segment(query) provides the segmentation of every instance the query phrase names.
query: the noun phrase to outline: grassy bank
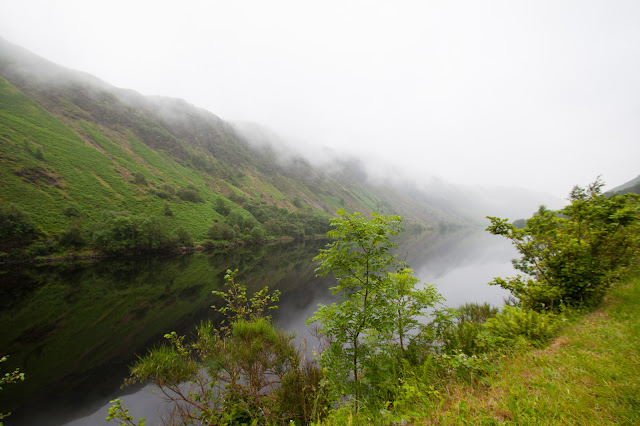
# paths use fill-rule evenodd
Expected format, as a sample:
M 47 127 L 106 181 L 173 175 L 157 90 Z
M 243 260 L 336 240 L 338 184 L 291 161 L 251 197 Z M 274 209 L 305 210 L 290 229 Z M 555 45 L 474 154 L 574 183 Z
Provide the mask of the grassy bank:
M 562 424 L 581 425 L 604 424 L 640 424 L 640 315 L 640 270 L 612 290 L 601 307 L 595 311 L 570 322 L 547 348 L 519 353 L 505 357 L 495 371 L 477 385 L 452 383 L 441 394 L 441 399 L 431 400 L 424 415 L 414 419 L 414 424 Z

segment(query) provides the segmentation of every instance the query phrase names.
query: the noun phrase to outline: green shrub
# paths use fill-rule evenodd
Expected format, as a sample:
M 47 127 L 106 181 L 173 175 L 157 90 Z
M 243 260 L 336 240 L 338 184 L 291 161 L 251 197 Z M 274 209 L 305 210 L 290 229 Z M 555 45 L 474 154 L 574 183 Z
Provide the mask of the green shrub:
M 58 243 L 52 238 L 46 238 L 48 239 L 36 241 L 27 247 L 24 251 L 24 256 L 32 258 L 40 256 L 46 256 L 54 252 L 58 247 Z
M 491 225 L 486 229 L 494 235 L 501 235 L 511 240 L 522 257 L 513 261 L 515 267 L 526 274 L 528 278 L 518 277 L 506 279 L 496 278 L 493 283 L 511 291 L 523 307 L 539 310 L 554 310 L 563 305 L 574 307 L 592 307 L 600 302 L 612 280 L 620 271 L 631 265 L 640 253 L 640 197 L 635 194 L 604 196 L 601 191 L 603 183 L 598 179 L 586 188 L 574 187 L 570 194 L 570 204 L 556 213 L 542 206 L 532 218 L 528 219 L 523 229 L 518 228 L 504 219 L 490 217 Z
M 466 303 L 457 308 L 458 316 L 459 321 L 473 322 L 482 324 L 482 323 L 498 314 L 500 310 L 487 302 L 481 304 L 477 303 Z
M 443 333 L 443 345 L 442 349 L 444 353 L 449 353 L 460 352 L 468 355 L 472 355 L 481 353 L 484 351 L 484 347 L 478 340 L 483 328 L 482 324 L 477 322 L 463 321 L 455 322 L 455 323 Z
M 167 200 L 177 200 L 177 199 L 174 194 L 170 193 L 167 192 L 161 189 L 154 189 L 156 190 L 151 190 L 151 193 L 157 196 L 162 199 Z
M 217 222 L 210 227 L 207 233 L 209 237 L 213 240 L 225 240 L 229 241 L 234 239 L 236 236 L 234 229 L 225 222 Z
M 231 206 L 227 204 L 223 198 L 221 197 L 220 197 L 216 199 L 215 207 L 215 211 L 219 213 L 220 215 L 225 216 L 229 215 L 229 214 L 231 210 Z
M 181 226 L 176 229 L 175 234 L 174 234 L 176 238 L 179 245 L 183 247 L 189 247 L 193 246 L 194 242 L 194 241 L 191 235 L 184 227 Z
M 455 320 L 448 325 L 442 332 L 441 338 L 443 343 L 442 352 L 450 354 L 456 352 L 464 353 L 468 356 L 473 355 L 478 355 L 486 350 L 479 337 L 484 328 L 483 325 L 489 318 L 493 318 L 500 310 L 487 303 L 482 304 L 472 303 L 466 303 L 455 310 Z
M 262 227 L 255 227 L 251 229 L 249 237 L 250 241 L 258 242 L 264 239 L 266 234 L 265 233 Z
M 147 186 L 148 184 L 147 180 L 145 176 L 142 172 L 137 171 L 134 175 L 134 183 L 137 185 Z
M 559 327 L 558 317 L 551 313 L 539 312 L 529 309 L 522 309 L 510 306 L 505 306 L 502 312 L 498 313 L 495 317 L 488 319 L 484 324 L 485 333 L 483 338 L 489 347 L 502 347 L 513 344 L 530 344 L 536 347 L 546 344 L 556 333 Z
M 64 213 L 67 217 L 71 218 L 75 217 L 76 218 L 82 216 L 78 207 L 74 205 L 70 205 L 65 208 Z
M 230 200 L 239 205 L 242 205 L 248 202 L 248 198 L 242 194 L 234 191 L 233 190 L 229 196 Z
M 304 422 L 308 419 L 316 419 L 324 417 L 328 402 L 327 397 L 322 386 L 324 375 L 321 368 L 315 363 L 307 363 L 297 368 L 293 369 L 283 376 L 280 385 L 275 392 L 276 404 L 282 411 L 290 414 L 290 416 L 296 419 L 300 419 Z
M 0 205 L 0 251 L 7 251 L 13 248 L 23 247 L 30 244 L 34 239 L 42 234 L 26 213 L 21 210 L 20 207 L 13 203 L 6 205 Z
M 178 348 L 164 344 L 149 351 L 148 355 L 139 359 L 131 368 L 131 376 L 136 378 L 140 377 L 144 377 L 152 381 L 159 386 L 165 386 L 186 381 L 196 373 L 200 367 L 194 360 L 184 356 Z
M 67 247 L 71 246 L 77 248 L 85 245 L 86 241 L 81 223 L 77 222 L 72 222 L 67 230 L 63 232 L 60 236 L 60 244 Z
M 176 191 L 176 195 L 183 201 L 196 202 L 200 203 L 205 201 L 194 186 L 190 186 L 186 188 L 181 188 Z

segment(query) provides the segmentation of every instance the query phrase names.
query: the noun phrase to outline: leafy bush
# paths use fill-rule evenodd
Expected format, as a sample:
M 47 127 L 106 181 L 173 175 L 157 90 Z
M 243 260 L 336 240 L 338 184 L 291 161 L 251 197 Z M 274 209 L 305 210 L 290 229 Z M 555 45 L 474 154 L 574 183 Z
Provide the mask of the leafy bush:
M 217 222 L 212 225 L 209 229 L 207 233 L 209 237 L 213 240 L 225 240 L 229 241 L 233 240 L 236 236 L 234 229 L 225 222 Z
M 490 347 L 502 347 L 516 343 L 526 343 L 536 346 L 541 346 L 548 342 L 556 333 L 559 326 L 558 318 L 554 314 L 534 311 L 530 309 L 522 309 L 515 307 L 505 306 L 502 312 L 498 313 L 495 317 L 488 319 L 484 324 L 484 328 L 487 332 L 483 337 Z
M 156 385 L 161 387 L 183 382 L 189 380 L 193 375 L 197 373 L 200 366 L 193 359 L 184 356 L 184 351 L 179 343 L 173 346 L 162 345 L 150 350 L 147 356 L 138 360 L 131 368 L 131 376 L 136 378 L 139 377 L 145 377 L 153 381 Z M 175 337 L 175 333 L 164 336 L 168 339 Z
M 487 303 L 482 304 L 472 303 L 466 303 L 455 310 L 455 320 L 442 330 L 441 338 L 443 346 L 442 351 L 449 354 L 458 352 L 468 356 L 477 355 L 487 350 L 478 339 L 483 329 L 483 324 L 498 313 L 500 309 L 493 307 Z
M 14 248 L 23 247 L 30 244 L 34 239 L 42 234 L 41 232 L 27 215 L 14 202 L 7 205 L 0 205 L 0 251 L 7 251 Z
M 215 208 L 216 212 L 217 212 L 223 216 L 227 216 L 230 213 L 231 209 L 230 205 L 228 205 L 222 197 L 220 197 L 216 199 Z
M 181 188 L 176 191 L 176 195 L 183 201 L 196 202 L 204 202 L 204 200 L 198 192 L 196 188 L 191 185 L 186 188 Z
M 58 240 L 53 236 L 48 236 L 35 241 L 24 249 L 24 256 L 33 258 L 40 256 L 46 256 L 51 254 L 58 250 L 60 246 Z
M 194 242 L 194 241 L 191 235 L 184 227 L 181 226 L 176 229 L 175 234 L 174 234 L 178 244 L 183 247 L 189 247 L 193 246 Z
M 68 247 L 74 247 L 76 248 L 84 246 L 86 242 L 84 231 L 80 222 L 74 221 L 70 224 L 69 228 L 60 235 L 60 245 Z
M 481 304 L 477 303 L 466 303 L 457 308 L 457 319 L 460 321 L 480 323 L 481 324 L 485 322 L 485 321 L 499 313 L 499 309 L 486 302 Z
M 248 198 L 241 193 L 235 192 L 237 191 L 232 191 L 228 198 L 235 203 L 239 205 L 243 205 L 248 202 Z
M 551 211 L 542 206 L 534 216 L 527 221 L 524 229 L 519 229 L 505 219 L 490 217 L 491 223 L 487 230 L 495 235 L 501 235 L 511 240 L 521 254 L 521 258 L 513 261 L 514 267 L 528 275 L 508 279 L 496 278 L 493 283 L 511 291 L 524 307 L 539 310 L 556 309 L 562 304 L 576 307 L 597 305 L 602 298 L 612 279 L 623 269 L 630 265 L 640 252 L 640 197 L 634 194 L 618 195 L 607 197 L 601 194 L 603 183 L 597 180 L 585 189 L 577 186 L 570 192 L 570 204 L 557 212 Z
M 82 216 L 78 207 L 74 205 L 70 205 L 65 208 L 64 213 L 67 217 L 71 218 L 75 217 L 76 218 Z
M 165 200 L 175 200 L 177 201 L 178 199 L 175 194 L 175 190 L 170 186 L 165 184 L 162 188 L 158 189 L 155 189 L 151 190 L 151 193 Z
M 133 182 L 137 185 L 147 186 L 148 184 L 148 182 L 145 176 L 142 172 L 137 171 L 136 173 L 135 171 Z
M 310 419 L 316 419 L 325 415 L 328 403 L 327 396 L 322 385 L 322 381 L 324 377 L 322 370 L 316 363 L 303 363 L 302 367 L 293 369 L 282 377 L 280 385 L 275 391 L 274 395 L 278 406 L 283 412 L 289 413 L 292 418 L 300 419 L 304 423 Z

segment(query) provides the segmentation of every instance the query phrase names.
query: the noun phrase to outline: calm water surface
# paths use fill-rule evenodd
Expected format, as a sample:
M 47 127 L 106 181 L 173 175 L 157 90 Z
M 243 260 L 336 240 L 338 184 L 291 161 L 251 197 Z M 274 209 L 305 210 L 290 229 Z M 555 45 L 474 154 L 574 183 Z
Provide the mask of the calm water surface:
M 327 241 L 307 241 L 234 250 L 227 253 L 201 254 L 146 259 L 4 268 L 0 273 L 0 352 L 11 355 L 2 372 L 18 366 L 27 374 L 27 380 L 2 390 L 0 410 L 14 413 L 4 421 L 6 425 L 110 425 L 105 419 L 110 399 L 121 398 L 134 417 L 147 417 L 149 425 L 158 424 L 163 408 L 151 387 L 135 386 L 119 389 L 136 354 L 142 354 L 162 340 L 166 332 L 188 333 L 201 320 L 217 320 L 211 305 L 217 302 L 210 290 L 222 288 L 225 271 L 229 268 L 240 269 L 236 280 L 254 291 L 266 285 L 283 293 L 274 320 L 282 327 L 302 335 L 309 333 L 304 321 L 315 311 L 317 304 L 330 302 L 331 278 L 314 278 L 314 265 L 311 260 Z M 486 302 L 499 306 L 507 294 L 503 289 L 485 285 L 496 276 L 508 276 L 514 274 L 510 261 L 517 254 L 507 241 L 480 231 L 418 237 L 402 243 L 399 253 L 413 268 L 422 281 L 435 284 L 452 307 L 467 302 Z

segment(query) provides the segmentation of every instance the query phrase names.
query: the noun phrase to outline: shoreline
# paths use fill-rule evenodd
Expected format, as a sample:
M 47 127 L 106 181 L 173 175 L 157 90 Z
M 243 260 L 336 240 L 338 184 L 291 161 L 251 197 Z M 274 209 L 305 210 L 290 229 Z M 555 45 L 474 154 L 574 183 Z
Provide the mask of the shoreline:
M 295 241 L 296 239 L 292 237 L 280 237 L 276 238 L 247 242 L 241 242 L 239 241 L 209 245 L 205 244 L 199 244 L 192 247 L 182 247 L 170 250 L 162 250 L 139 252 L 132 253 L 128 252 L 113 254 L 106 254 L 98 252 L 89 252 L 80 254 L 68 253 L 62 256 L 57 256 L 30 258 L 10 258 L 0 259 L 0 266 L 12 264 L 37 264 L 85 261 L 93 261 L 117 258 L 127 258 L 131 259 L 148 257 L 162 255 L 176 255 L 196 253 L 211 252 L 249 246 L 256 246 Z M 324 235 L 304 237 L 301 241 L 328 238 Z

